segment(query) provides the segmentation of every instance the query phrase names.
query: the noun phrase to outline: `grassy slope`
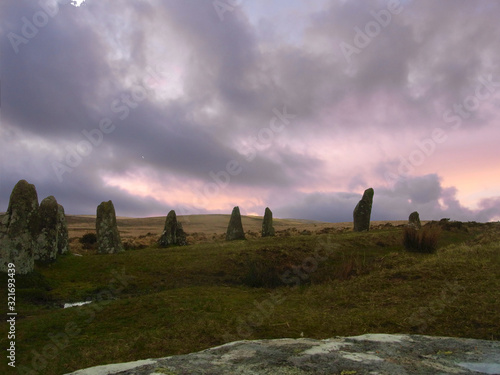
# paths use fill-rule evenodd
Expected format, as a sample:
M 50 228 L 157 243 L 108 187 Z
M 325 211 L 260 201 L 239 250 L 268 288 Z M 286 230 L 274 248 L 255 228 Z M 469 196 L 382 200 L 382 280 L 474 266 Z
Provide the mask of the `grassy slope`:
M 192 352 L 233 340 L 284 337 L 300 337 L 325 338 L 337 335 L 355 335 L 369 332 L 410 333 L 467 337 L 500 340 L 499 302 L 500 298 L 500 232 L 497 226 L 474 231 L 443 231 L 440 251 L 432 255 L 412 254 L 401 251 L 399 228 L 360 233 L 348 233 L 259 239 L 244 241 L 201 244 L 180 248 L 134 250 L 116 255 L 63 256 L 54 264 L 37 267 L 37 273 L 28 277 L 18 277 L 18 283 L 17 364 L 22 365 L 39 365 L 43 374 L 60 374 L 88 366 Z M 51 356 L 49 334 L 61 336 L 68 327 L 78 332 L 45 363 L 33 351 Z M 63 310 L 58 307 L 63 302 L 102 298 L 106 300 L 91 305 Z M 290 286 L 277 286 L 276 275 L 284 275 Z M 1 346 L 6 347 L 6 326 L 2 325 L 0 331 Z M 126 275 L 125 284 L 117 282 L 117 275 Z M 302 280 L 290 272 L 295 267 Z M 249 287 L 261 283 L 264 287 Z M 3 359 L 0 371 L 6 366 Z

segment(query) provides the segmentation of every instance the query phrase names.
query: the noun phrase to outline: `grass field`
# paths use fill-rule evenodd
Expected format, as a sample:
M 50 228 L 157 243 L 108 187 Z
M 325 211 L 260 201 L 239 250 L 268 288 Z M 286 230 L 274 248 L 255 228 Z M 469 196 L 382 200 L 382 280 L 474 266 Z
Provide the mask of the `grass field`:
M 250 237 L 245 241 L 226 242 L 211 233 L 222 235 L 228 216 L 212 219 L 219 224 L 208 227 L 202 218 L 192 218 L 183 226 L 190 235 L 193 230 L 206 235 L 206 240 L 188 246 L 160 249 L 153 246 L 113 255 L 99 255 L 89 252 L 82 256 L 64 255 L 53 264 L 37 265 L 35 273 L 17 277 L 16 363 L 24 373 L 60 374 L 95 365 L 188 353 L 236 340 L 265 338 L 298 337 L 324 338 L 369 333 L 412 333 L 500 340 L 500 225 L 496 223 L 453 226 L 441 230 L 438 252 L 431 254 L 408 253 L 402 249 L 402 228 L 386 225 L 366 233 L 356 233 L 331 224 L 308 222 L 284 222 L 282 227 L 275 223 L 276 230 L 283 230 L 283 236 L 271 238 Z M 120 219 L 120 232 L 127 239 L 127 232 L 142 235 L 161 232 L 164 218 L 154 225 L 147 223 L 125 226 L 127 219 Z M 84 218 L 69 222 L 73 234 L 86 232 Z M 259 231 L 260 218 L 245 218 L 243 222 L 246 230 Z M 1 324 L 0 335 L 1 348 L 8 348 L 7 325 Z M 95 301 L 85 306 L 62 309 L 64 302 Z M 5 357 L 0 366 L 0 373 L 16 373 L 7 367 Z

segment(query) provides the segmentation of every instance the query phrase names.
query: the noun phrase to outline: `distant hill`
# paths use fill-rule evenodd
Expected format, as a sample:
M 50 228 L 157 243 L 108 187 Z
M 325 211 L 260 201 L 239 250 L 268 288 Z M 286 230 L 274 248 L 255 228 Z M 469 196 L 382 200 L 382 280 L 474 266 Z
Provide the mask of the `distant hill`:
M 185 231 L 189 234 L 196 233 L 215 234 L 219 235 L 225 233 L 230 219 L 230 214 L 209 214 L 207 215 L 192 215 L 178 216 L 178 220 L 182 223 Z M 166 216 L 159 217 L 136 218 L 122 217 L 117 217 L 117 223 L 122 237 L 135 237 L 149 233 L 160 235 L 163 230 Z M 291 228 L 295 228 L 300 231 L 308 230 L 315 231 L 327 228 L 352 228 L 352 222 L 331 223 L 311 220 L 297 219 L 273 219 L 273 225 L 277 231 Z M 95 232 L 95 215 L 67 215 L 67 219 L 70 237 L 79 237 L 88 232 Z M 262 224 L 263 217 L 259 216 L 242 216 L 242 222 L 245 232 L 250 231 L 260 233 Z M 389 223 L 396 225 L 406 223 L 406 221 L 393 221 Z M 378 221 L 371 224 L 376 225 L 388 223 L 388 221 Z

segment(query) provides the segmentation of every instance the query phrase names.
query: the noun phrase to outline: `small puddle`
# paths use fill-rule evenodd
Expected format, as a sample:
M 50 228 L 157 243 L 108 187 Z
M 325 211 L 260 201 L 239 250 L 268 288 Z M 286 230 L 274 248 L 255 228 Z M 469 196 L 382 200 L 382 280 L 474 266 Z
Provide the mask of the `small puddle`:
M 478 363 L 462 362 L 457 364 L 460 366 L 466 368 L 469 370 L 474 371 L 485 374 L 500 374 L 500 363 Z
M 76 306 L 80 306 L 88 304 L 92 302 L 93 301 L 88 301 L 84 302 L 80 302 L 70 303 L 65 303 L 63 307 L 64 309 L 67 308 Z

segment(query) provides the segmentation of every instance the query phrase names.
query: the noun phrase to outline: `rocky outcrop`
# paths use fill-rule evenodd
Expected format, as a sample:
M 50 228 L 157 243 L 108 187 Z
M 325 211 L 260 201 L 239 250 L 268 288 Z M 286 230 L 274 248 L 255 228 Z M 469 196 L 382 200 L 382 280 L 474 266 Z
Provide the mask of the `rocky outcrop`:
M 98 248 L 98 253 L 105 254 L 109 254 L 123 252 L 124 250 L 119 232 L 117 226 L 115 210 L 111 200 L 107 202 L 103 202 L 97 207 L 96 228 L 96 232 Z
M 419 213 L 416 211 L 410 214 L 408 222 L 408 226 L 413 228 L 417 230 L 421 229 L 421 224 L 419 216 Z
M 37 194 L 35 186 L 29 183 L 25 180 L 20 180 L 14 187 L 10 197 L 8 209 L 0 223 L 0 271 L 6 272 L 8 263 L 14 263 L 16 266 L 16 274 L 25 274 L 34 270 L 34 260 L 37 249 L 37 238 L 39 234 L 40 226 L 39 206 Z
M 233 208 L 231 216 L 230 221 L 228 225 L 226 236 L 226 240 L 228 241 L 245 239 L 245 235 L 243 229 L 241 218 L 240 211 L 238 206 Z
M 470 339 L 408 335 L 366 334 L 361 336 L 341 337 L 324 340 L 302 339 L 288 339 L 241 341 L 231 343 L 196 353 L 174 356 L 158 359 L 149 359 L 133 362 L 100 366 L 77 371 L 66 375 L 94 375 L 98 374 L 143 375 L 171 374 L 214 375 L 253 374 L 291 374 L 295 375 L 318 374 L 418 374 L 422 375 L 453 374 L 500 374 L 500 342 Z
M 273 226 L 273 218 L 271 210 L 267 207 L 266 206 L 265 212 L 264 219 L 263 217 L 262 232 L 262 237 L 275 236 L 275 230 Z
M 360 232 L 365 231 L 369 231 L 370 225 L 370 220 L 373 200 L 374 192 L 373 188 L 368 188 L 370 189 L 365 190 L 362 198 L 356 206 L 353 212 L 354 231 Z
M 164 229 L 161 236 L 159 240 L 159 247 L 167 247 L 173 245 L 177 245 L 182 246 L 187 244 L 186 235 L 184 231 L 181 223 L 177 221 L 175 210 L 171 210 L 168 214 L 165 222 Z

